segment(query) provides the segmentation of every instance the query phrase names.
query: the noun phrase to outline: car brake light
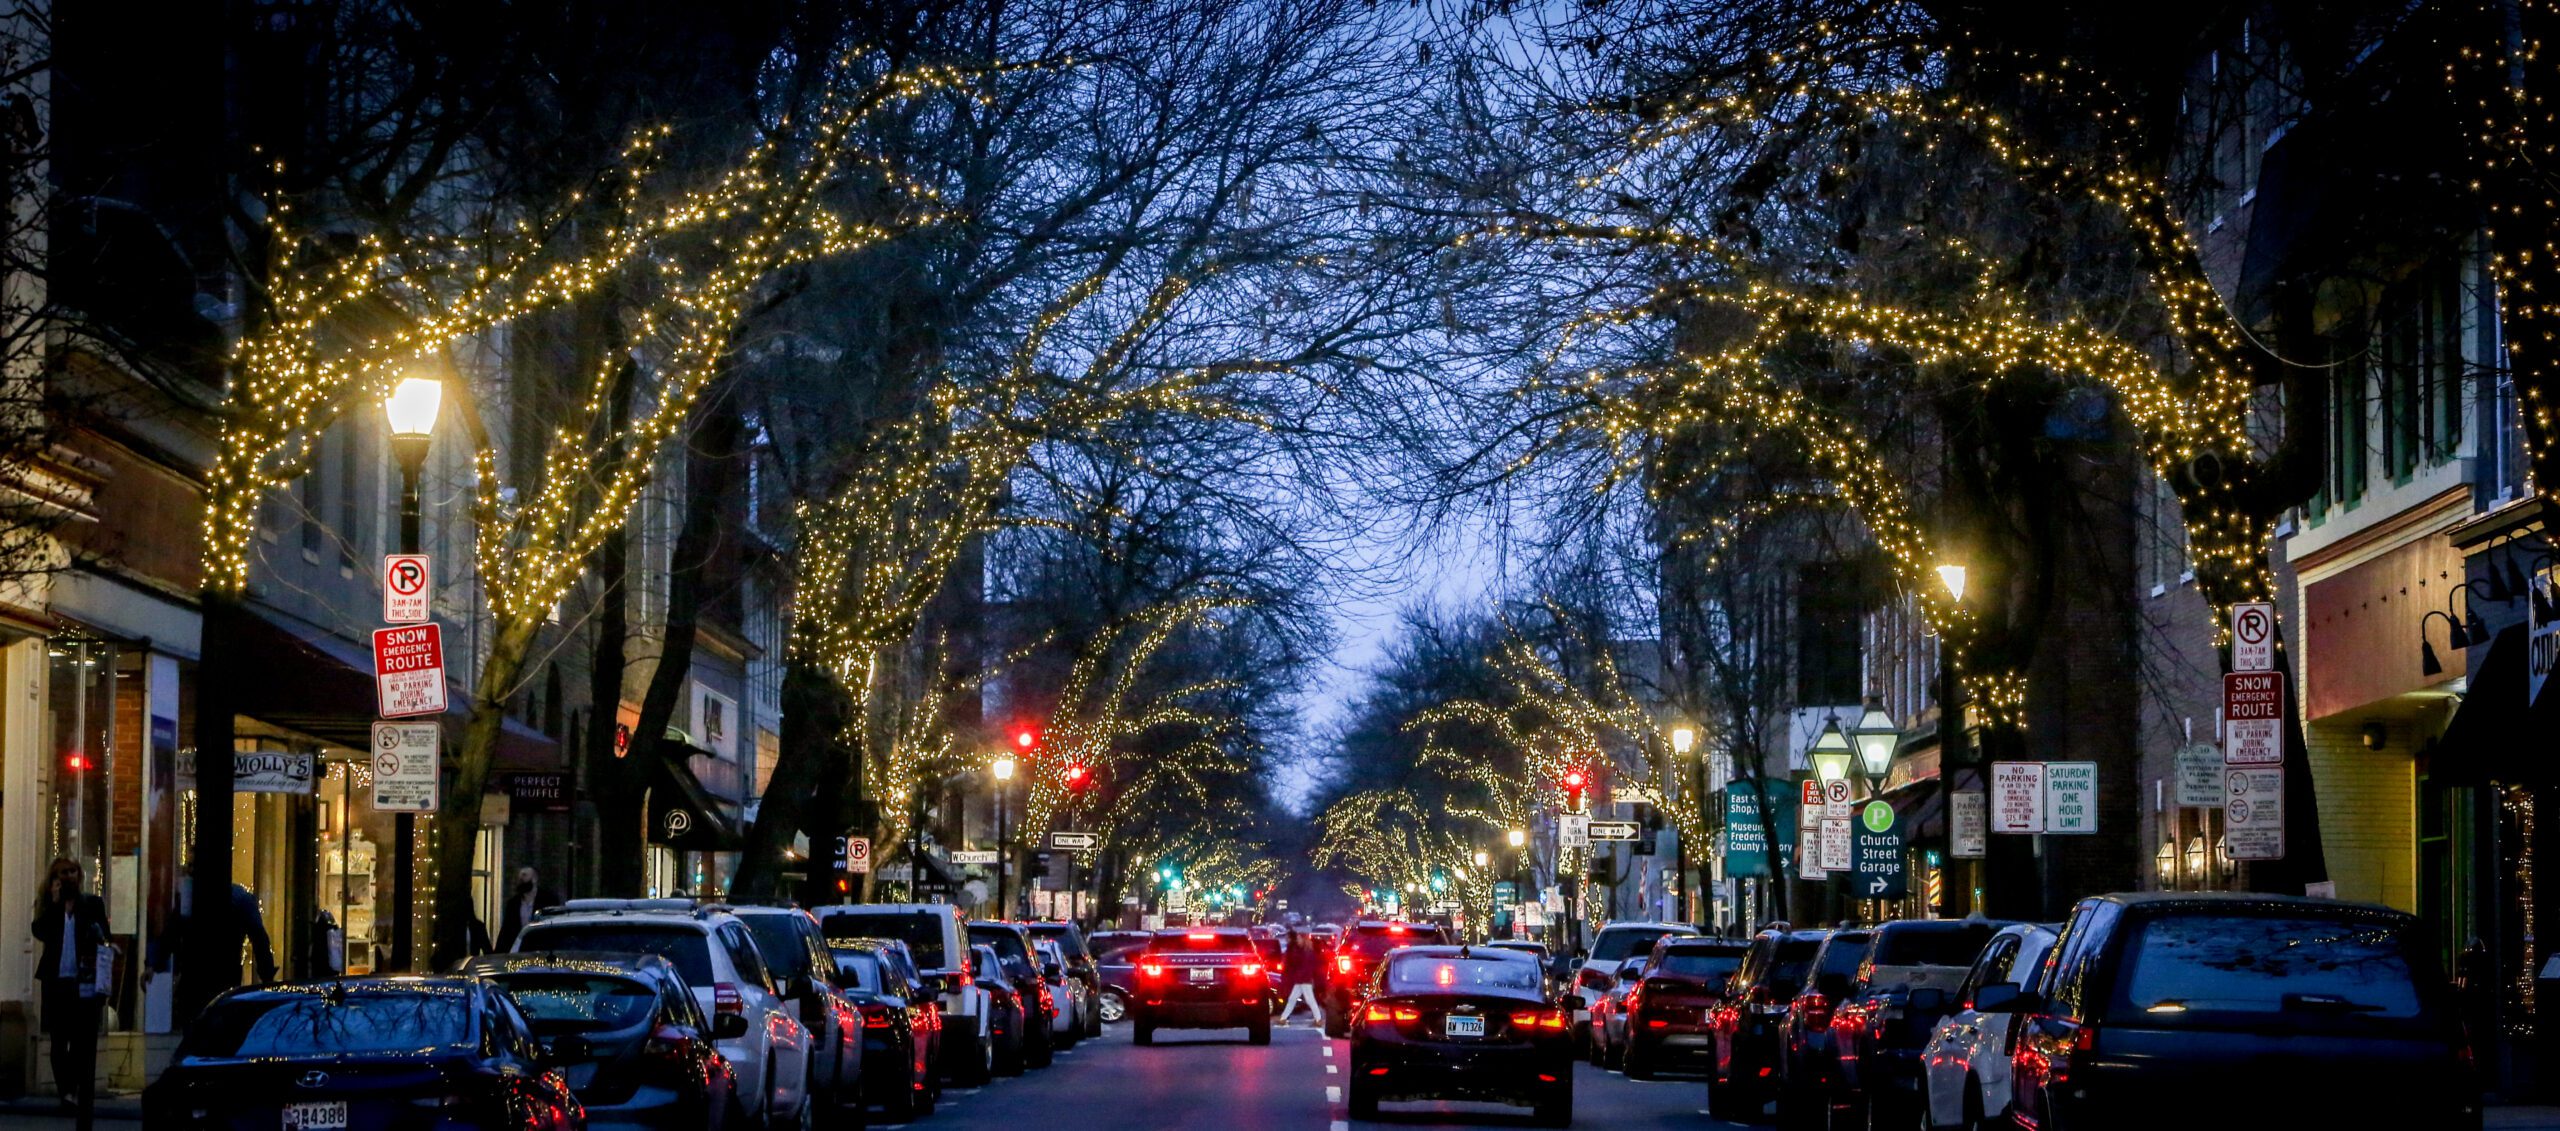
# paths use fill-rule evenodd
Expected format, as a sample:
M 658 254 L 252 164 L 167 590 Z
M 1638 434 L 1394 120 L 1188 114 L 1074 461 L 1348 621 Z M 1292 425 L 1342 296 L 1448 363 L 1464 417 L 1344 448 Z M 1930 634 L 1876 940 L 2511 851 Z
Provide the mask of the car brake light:
M 1532 1010 L 1517 1012 L 1511 1015 L 1511 1023 L 1517 1029 L 1531 1029 L 1563 1030 L 1565 1022 L 1563 1012 L 1554 1010 Z
M 736 985 L 725 982 L 716 982 L 713 987 L 713 996 L 716 1013 L 744 1014 L 743 999 Z
M 1350 973 L 1353 968 L 1353 958 L 1348 955 L 1337 956 L 1336 962 L 1337 970 L 1342 973 Z
M 1392 1010 L 1386 1005 L 1372 1005 L 1367 1008 L 1365 1019 L 1372 1022 L 1392 1021 Z
M 1395 1021 L 1415 1021 L 1420 1019 L 1419 1009 L 1407 1007 L 1397 1007 L 1393 1012 Z
M 1165 971 L 1164 964 L 1159 963 L 1142 963 L 1139 968 L 1142 975 L 1149 978 L 1161 977 Z
M 2072 1048 L 2074 1052 L 2086 1052 L 2093 1049 L 2098 1036 L 2099 1028 L 2095 1023 L 2083 1023 L 2074 1036 Z
M 1213 941 L 1216 937 L 1215 933 L 1207 932 L 1194 932 L 1186 934 L 1186 938 L 1192 941 Z
M 1255 963 L 1246 963 L 1238 967 L 1239 976 L 1246 977 L 1258 976 L 1262 971 L 1262 965 Z
M 864 1019 L 864 1027 L 868 1029 L 884 1029 L 892 1026 L 886 1006 L 866 1005 L 860 1008 Z
M 693 1053 L 692 1045 L 693 1035 L 689 1030 L 672 1025 L 662 1025 L 653 1031 L 650 1037 L 644 1042 L 642 1050 L 644 1056 L 678 1062 L 689 1060 Z
M 1797 1007 L 1801 1009 L 1808 1023 L 1816 1027 L 1828 1027 L 1832 1006 L 1827 997 L 1819 993 L 1806 992 L 1797 999 Z
M 1401 935 L 1407 933 L 1408 928 L 1402 924 L 1393 924 L 1387 928 L 1389 933 L 1395 935 Z

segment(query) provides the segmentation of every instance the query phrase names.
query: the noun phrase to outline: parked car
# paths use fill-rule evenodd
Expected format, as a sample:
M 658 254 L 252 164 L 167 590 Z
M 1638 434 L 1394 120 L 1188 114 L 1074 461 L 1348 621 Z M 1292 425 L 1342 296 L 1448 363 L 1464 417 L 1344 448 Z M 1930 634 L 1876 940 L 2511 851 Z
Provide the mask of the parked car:
M 811 1091 L 823 1112 L 834 1113 L 850 1106 L 858 1112 L 863 1106 L 862 1015 L 839 979 L 824 933 L 813 916 L 796 906 L 737 905 L 731 908 L 753 937 L 773 979 L 784 988 L 784 996 L 796 1004 L 799 1018 L 810 1034 Z
M 1781 924 L 1762 931 L 1752 938 L 1726 999 L 1709 1014 L 1715 1049 L 1713 1073 L 1708 1083 L 1709 1109 L 1716 1117 L 1730 1121 L 1756 1120 L 1774 1094 L 1781 1048 L 1779 1026 L 1800 989 L 1827 931 L 1793 929 Z
M 943 1023 L 942 1050 L 937 1062 L 944 1077 L 964 1087 L 983 1085 L 994 1075 L 996 1040 L 989 991 L 973 982 L 968 935 L 956 909 L 946 904 L 858 904 L 819 908 L 817 914 L 823 933 L 830 942 L 852 939 L 887 939 L 904 943 L 917 967 L 923 986 L 937 998 Z
M 1321 993 L 1327 1037 L 1340 1038 L 1348 1035 L 1348 1017 L 1379 963 L 1393 950 L 1405 946 L 1446 944 L 1452 941 L 1441 928 L 1433 924 L 1375 920 L 1362 920 L 1351 925 L 1333 952 L 1333 965 L 1325 971 Z
M 2415 916 L 2374 905 L 2254 894 L 2165 892 L 2096 896 L 2075 906 L 2035 989 L 1990 985 L 1976 995 L 1976 1011 L 2016 1013 L 2017 1047 L 2012 1059 L 2012 1121 L 2044 1131 L 2098 1131 L 2192 1122 L 2205 1104 L 2215 1125 L 2480 1128 L 2484 1118 L 2481 1088 L 2448 985 L 2433 965 L 2429 937 Z
M 1051 1005 L 1051 1030 L 1054 1047 L 1061 1049 L 1071 1048 L 1081 1041 L 1089 1025 L 1082 986 L 1069 975 L 1063 951 L 1053 939 L 1034 939 L 1034 956 L 1039 962 L 1040 976 L 1047 983 Z
M 889 949 L 900 944 L 882 940 L 859 940 L 831 946 L 831 959 L 862 1017 L 863 1066 L 862 1094 L 865 1105 L 879 1105 L 891 1121 L 903 1121 L 933 1113 L 942 1094 L 935 1057 L 940 1022 L 938 1005 Z
M 999 1070 L 1011 1076 L 1027 1068 L 1045 1068 L 1051 1063 L 1056 1044 L 1052 1021 L 1056 1009 L 1051 984 L 1045 980 L 1026 933 L 1016 924 L 993 921 L 972 921 L 966 927 L 971 943 L 990 947 L 997 953 L 1009 983 L 1021 996 L 1023 1019 L 1019 1041 L 1011 1054 L 1016 1058 L 1011 1064 L 999 1063 Z
M 1915 1120 L 1919 1099 L 1920 1053 L 1938 1021 L 1952 1011 L 1953 996 L 1993 933 L 2005 925 L 1984 919 L 1895 921 L 1879 925 L 1856 979 L 1858 988 L 1849 1002 L 1835 1010 L 1833 1026 L 1839 1072 L 1834 1103 L 1857 1115 L 1876 1105 L 1875 1122 L 1880 1126 L 1907 1127 Z
M 1832 1026 L 1836 1009 L 1857 995 L 1857 976 L 1875 936 L 1867 929 L 1833 930 L 1823 939 L 1812 960 L 1806 985 L 1792 998 L 1779 1024 L 1780 1055 L 1776 1094 L 1778 1122 L 1782 1128 L 1825 1128 L 1839 1069 L 1838 1048 Z
M 1024 924 L 1033 939 L 1045 939 L 1058 943 L 1063 953 L 1067 972 L 1077 983 L 1086 1024 L 1081 1037 L 1097 1037 L 1101 1035 L 1103 1022 L 1100 1009 L 1102 983 L 1095 965 L 1094 950 L 1076 925 L 1068 922 L 1045 921 Z
M 462 973 L 483 978 L 505 991 L 527 1020 L 537 1043 L 586 1111 L 588 1126 L 679 1131 L 742 1125 L 732 1111 L 737 1102 L 735 1073 L 714 1042 L 743 1036 L 746 1024 L 742 1015 L 725 1014 L 716 1025 L 701 1010 L 677 968 L 663 957 L 644 954 L 550 952 L 480 956 L 467 963 Z
M 1147 942 L 1114 938 L 1110 947 L 1097 953 L 1096 972 L 1102 986 L 1098 1009 L 1100 1019 L 1116 1024 L 1126 1017 L 1137 974 L 1138 957 L 1145 952 Z
M 1591 1063 L 1600 1068 L 1619 1068 L 1625 1030 L 1626 996 L 1636 988 L 1640 974 L 1650 957 L 1649 953 L 1625 959 L 1610 973 L 1611 987 L 1591 1003 L 1591 1039 L 1588 1053 Z
M 1495 948 L 1430 946 L 1399 949 L 1386 957 L 1351 1029 L 1347 1097 L 1352 1118 L 1376 1120 L 1381 1101 L 1418 1099 L 1504 1102 L 1533 1108 L 1538 1125 L 1556 1127 L 1570 1125 L 1573 1105 L 1573 1050 L 1565 1013 L 1544 996 L 1542 971 L 1530 956 Z
M 1647 1080 L 1665 1071 L 1712 1071 L 1715 1042 L 1707 1015 L 1723 1000 L 1730 977 L 1739 969 L 1748 944 L 1738 940 L 1666 935 L 1658 940 L 1628 999 L 1622 1069 L 1630 1079 Z
M 517 1006 L 496 986 L 474 976 L 337 979 L 233 989 L 216 998 L 186 1028 L 170 1065 L 144 1093 L 144 1124 L 158 1128 L 387 1127 L 516 1131 L 584 1131 L 587 1117 L 553 1059 L 583 1060 L 574 1046 L 546 1055 Z
M 1955 1012 L 1936 1026 L 1920 1057 L 1922 1076 L 1919 1121 L 1924 1128 L 1964 1131 L 2006 1120 L 2010 1104 L 2010 1061 L 2016 1013 L 1980 1013 L 1971 1007 L 1984 988 L 2002 984 L 2019 989 L 2031 988 L 2056 938 L 2056 925 L 2016 924 L 2000 928 L 1988 941 L 1953 994 Z
M 813 1116 L 810 1090 L 812 1051 L 809 1033 L 782 988 L 774 982 L 748 929 L 728 907 L 685 899 L 578 899 L 540 912 L 518 935 L 515 952 L 598 951 L 658 954 L 673 963 L 707 1015 L 732 1014 L 745 1018 L 746 1030 L 739 1038 L 715 1042 L 734 1066 L 745 1107 L 752 1117 L 776 1125 L 794 1125 Z
M 1138 961 L 1138 973 L 1130 1010 L 1134 1043 L 1149 1046 L 1159 1028 L 1202 1029 L 1245 1028 L 1251 1044 L 1269 1045 L 1272 1031 L 1272 995 L 1258 955 L 1245 931 L 1233 927 L 1160 930 Z
M 1025 1069 L 1023 1046 L 1029 1008 L 1036 1008 L 1037 996 L 1016 985 L 1014 975 L 991 945 L 974 943 L 969 949 L 969 971 L 976 984 L 984 988 L 989 997 L 991 1038 L 996 1072 L 1001 1075 L 1019 1076 Z

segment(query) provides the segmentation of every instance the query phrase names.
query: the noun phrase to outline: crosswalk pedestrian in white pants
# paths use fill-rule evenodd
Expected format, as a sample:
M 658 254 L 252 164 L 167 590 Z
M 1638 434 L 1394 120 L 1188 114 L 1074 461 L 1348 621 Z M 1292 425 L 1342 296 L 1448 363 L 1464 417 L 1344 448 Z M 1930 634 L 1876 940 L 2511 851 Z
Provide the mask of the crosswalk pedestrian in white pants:
M 1320 1027 L 1324 1024 L 1323 1011 L 1311 984 L 1301 983 L 1292 986 L 1278 1021 L 1282 1024 L 1288 1024 L 1298 1004 L 1303 1001 L 1313 1016 L 1315 1024 Z

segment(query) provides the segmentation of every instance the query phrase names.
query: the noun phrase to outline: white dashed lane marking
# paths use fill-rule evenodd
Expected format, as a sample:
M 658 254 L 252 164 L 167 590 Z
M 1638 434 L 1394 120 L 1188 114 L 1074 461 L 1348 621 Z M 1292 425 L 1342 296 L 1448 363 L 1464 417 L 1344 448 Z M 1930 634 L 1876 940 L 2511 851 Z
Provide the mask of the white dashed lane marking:
M 1326 1086 L 1325 1090 L 1328 1103 L 1340 1102 L 1341 1098 L 1341 1088 L 1337 1086 Z
M 1338 1074 L 1338 1066 L 1328 1063 L 1325 1067 L 1327 1075 Z

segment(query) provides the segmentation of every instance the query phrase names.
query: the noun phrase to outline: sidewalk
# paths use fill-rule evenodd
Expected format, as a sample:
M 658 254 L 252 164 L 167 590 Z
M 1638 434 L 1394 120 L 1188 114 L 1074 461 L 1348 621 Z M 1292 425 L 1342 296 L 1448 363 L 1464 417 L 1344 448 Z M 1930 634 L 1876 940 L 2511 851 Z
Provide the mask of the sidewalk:
M 25 1117 L 70 1118 L 52 1096 L 29 1096 L 10 1100 L 0 1100 L 0 1122 L 10 1122 L 6 1117 Z M 93 1118 L 98 1122 L 139 1122 L 142 1117 L 141 1100 L 138 1094 L 100 1095 L 96 1100 Z M 2560 1121 L 2551 1125 L 2560 1129 Z
M 2492 1105 L 2485 1109 L 2485 1127 L 2502 1131 L 2560 1131 L 2560 1106 L 2538 1105 Z

